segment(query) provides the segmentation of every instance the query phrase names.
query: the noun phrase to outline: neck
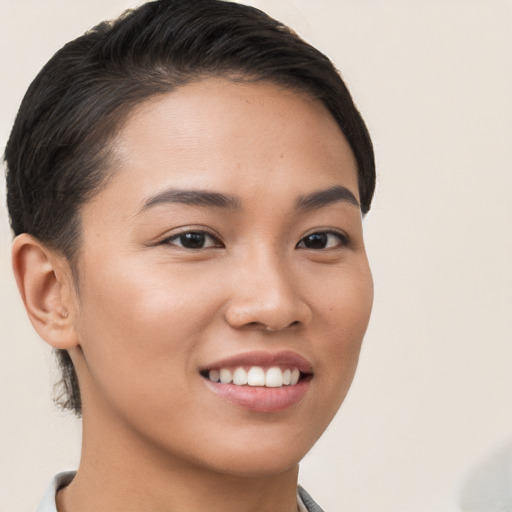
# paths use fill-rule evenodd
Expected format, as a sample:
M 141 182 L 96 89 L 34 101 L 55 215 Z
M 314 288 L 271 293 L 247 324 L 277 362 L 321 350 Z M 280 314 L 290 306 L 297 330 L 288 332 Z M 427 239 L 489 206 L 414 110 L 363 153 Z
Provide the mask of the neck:
M 94 426 L 88 424 L 84 414 L 82 457 L 77 475 L 70 485 L 57 494 L 58 512 L 91 512 L 101 510 L 120 512 L 198 512 L 206 510 L 212 512 L 297 512 L 296 492 L 298 473 L 298 464 L 279 472 L 238 475 L 186 461 L 153 446 L 146 440 L 138 438 L 134 433 L 108 425 L 99 425 L 96 416 Z

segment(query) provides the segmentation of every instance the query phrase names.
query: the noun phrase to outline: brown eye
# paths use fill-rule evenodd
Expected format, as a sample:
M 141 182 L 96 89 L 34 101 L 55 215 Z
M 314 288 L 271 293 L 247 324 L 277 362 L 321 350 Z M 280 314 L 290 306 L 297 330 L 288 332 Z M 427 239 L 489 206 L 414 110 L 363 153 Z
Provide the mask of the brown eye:
M 329 249 L 344 246 L 347 242 L 347 238 L 343 234 L 335 232 L 315 232 L 305 237 L 297 244 L 297 248 L 303 248 L 317 250 Z
M 191 231 L 187 232 L 183 232 L 165 240 L 164 243 L 177 246 L 186 249 L 196 250 L 214 247 L 219 247 L 221 243 L 211 235 L 203 231 Z

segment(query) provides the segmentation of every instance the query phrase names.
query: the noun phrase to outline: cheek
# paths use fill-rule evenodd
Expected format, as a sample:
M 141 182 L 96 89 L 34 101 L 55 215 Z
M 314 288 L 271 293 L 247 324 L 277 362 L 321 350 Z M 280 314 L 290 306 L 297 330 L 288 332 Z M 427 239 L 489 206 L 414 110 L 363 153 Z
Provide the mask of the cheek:
M 344 272 L 340 272 L 329 280 L 325 280 L 324 285 L 316 296 L 316 318 L 314 328 L 324 333 L 322 340 L 322 361 L 328 374 L 334 379 L 338 380 L 340 389 L 347 388 L 350 384 L 357 365 L 361 344 L 369 322 L 373 300 L 373 282 L 368 264 L 366 260 Z
M 218 300 L 215 286 L 193 276 L 188 272 L 172 273 L 170 265 L 140 266 L 130 264 L 129 260 L 116 262 L 112 260 L 107 264 L 86 266 L 87 276 L 81 289 L 82 309 L 78 326 L 81 345 L 90 374 L 101 386 L 115 393 L 130 393 L 153 389 L 166 389 L 175 375 L 174 385 L 178 385 L 181 376 L 196 369 L 194 358 L 197 348 L 208 335 L 208 330 L 216 315 Z
M 373 301 L 373 284 L 371 272 L 366 258 L 360 258 L 359 260 L 348 265 L 335 270 L 327 277 L 321 280 L 321 287 L 315 287 L 314 293 L 310 294 L 315 304 L 314 308 L 318 319 L 323 322 L 338 335 L 340 339 L 362 341 L 370 317 Z
M 361 343 L 367 328 L 372 308 L 373 300 L 373 282 L 369 268 L 359 268 L 350 279 L 345 279 L 340 285 L 340 289 L 337 294 L 338 298 L 337 302 L 331 305 L 332 316 L 330 321 L 337 322 L 340 335 L 344 338 L 357 345 Z
M 88 393 L 89 403 L 102 410 L 109 410 L 126 423 L 136 425 L 144 418 L 144 429 L 157 429 L 159 425 L 169 425 L 171 410 L 185 410 L 193 400 L 194 389 L 187 385 L 196 369 L 194 357 L 216 305 L 208 294 L 188 278 L 188 286 L 184 284 L 185 276 L 170 276 L 168 271 L 156 273 L 147 267 L 136 272 L 128 266 L 109 265 L 93 275 L 90 271 L 82 289 L 82 313 L 79 327 L 84 365 L 79 372 L 81 387 Z
M 96 270 L 88 272 L 82 291 L 83 313 L 86 320 L 85 331 L 91 327 L 96 331 L 101 330 L 102 339 L 108 336 L 122 340 L 124 346 L 138 333 L 143 336 L 145 342 L 157 342 L 162 338 L 167 344 L 170 338 L 180 338 L 179 334 L 204 324 L 218 306 L 216 302 L 215 286 L 204 279 L 198 279 L 197 273 L 192 267 L 187 271 L 180 268 L 178 273 L 171 265 L 159 264 L 149 264 L 126 261 L 122 262 L 111 261 L 107 264 L 87 266 Z
M 373 299 L 373 285 L 370 271 L 367 262 L 337 271 L 328 279 L 323 279 L 321 287 L 315 286 L 309 294 L 310 304 L 314 304 L 314 320 L 310 328 L 311 335 L 310 339 L 315 343 L 315 378 L 313 382 L 316 388 L 315 401 L 311 406 L 312 411 L 307 421 L 315 422 L 313 430 L 318 438 L 332 420 L 346 396 L 352 382 L 357 366 L 361 345 L 369 320 Z

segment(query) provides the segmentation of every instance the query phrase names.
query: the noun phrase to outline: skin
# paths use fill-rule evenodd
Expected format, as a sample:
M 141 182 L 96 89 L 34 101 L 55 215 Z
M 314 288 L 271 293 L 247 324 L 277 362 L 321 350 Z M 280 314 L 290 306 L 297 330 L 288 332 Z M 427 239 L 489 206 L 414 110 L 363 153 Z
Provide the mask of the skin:
M 348 200 L 323 201 L 314 208 L 297 209 L 297 201 L 310 193 L 343 186 L 358 200 L 356 164 L 349 146 L 329 111 L 316 99 L 266 83 L 235 83 L 222 79 L 207 79 L 145 102 L 132 112 L 114 144 L 116 159 L 111 180 L 81 211 L 83 235 L 78 264 L 79 292 L 74 290 L 69 266 L 63 258 L 27 235 L 18 236 L 13 249 L 14 270 L 31 319 L 43 338 L 57 348 L 68 348 L 78 373 L 83 401 L 83 450 L 78 474 L 72 483 L 58 494 L 59 511 L 200 511 L 242 511 L 295 512 L 298 463 L 325 430 L 341 404 L 352 381 L 373 298 L 372 280 L 364 247 L 360 209 Z M 212 393 L 198 371 L 218 359 L 254 350 L 269 351 L 290 350 L 309 360 L 314 373 L 304 397 L 290 408 L 270 413 L 250 411 Z M 236 198 L 237 208 L 161 201 L 144 208 L 144 204 L 170 188 L 219 192 Z M 179 232 L 208 232 L 204 248 L 183 248 Z M 306 247 L 305 236 L 329 232 L 326 247 Z

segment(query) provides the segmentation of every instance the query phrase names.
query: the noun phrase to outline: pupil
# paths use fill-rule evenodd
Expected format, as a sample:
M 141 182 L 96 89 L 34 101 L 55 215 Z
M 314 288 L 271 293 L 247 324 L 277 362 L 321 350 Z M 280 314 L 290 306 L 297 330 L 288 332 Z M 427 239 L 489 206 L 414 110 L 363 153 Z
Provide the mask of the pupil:
M 204 233 L 194 232 L 186 233 L 181 236 L 181 243 L 183 247 L 192 249 L 201 248 L 204 246 L 205 241 L 205 237 Z
M 326 247 L 328 239 L 327 234 L 323 233 L 315 233 L 310 235 L 305 238 L 304 243 L 307 248 L 316 249 L 321 249 Z

